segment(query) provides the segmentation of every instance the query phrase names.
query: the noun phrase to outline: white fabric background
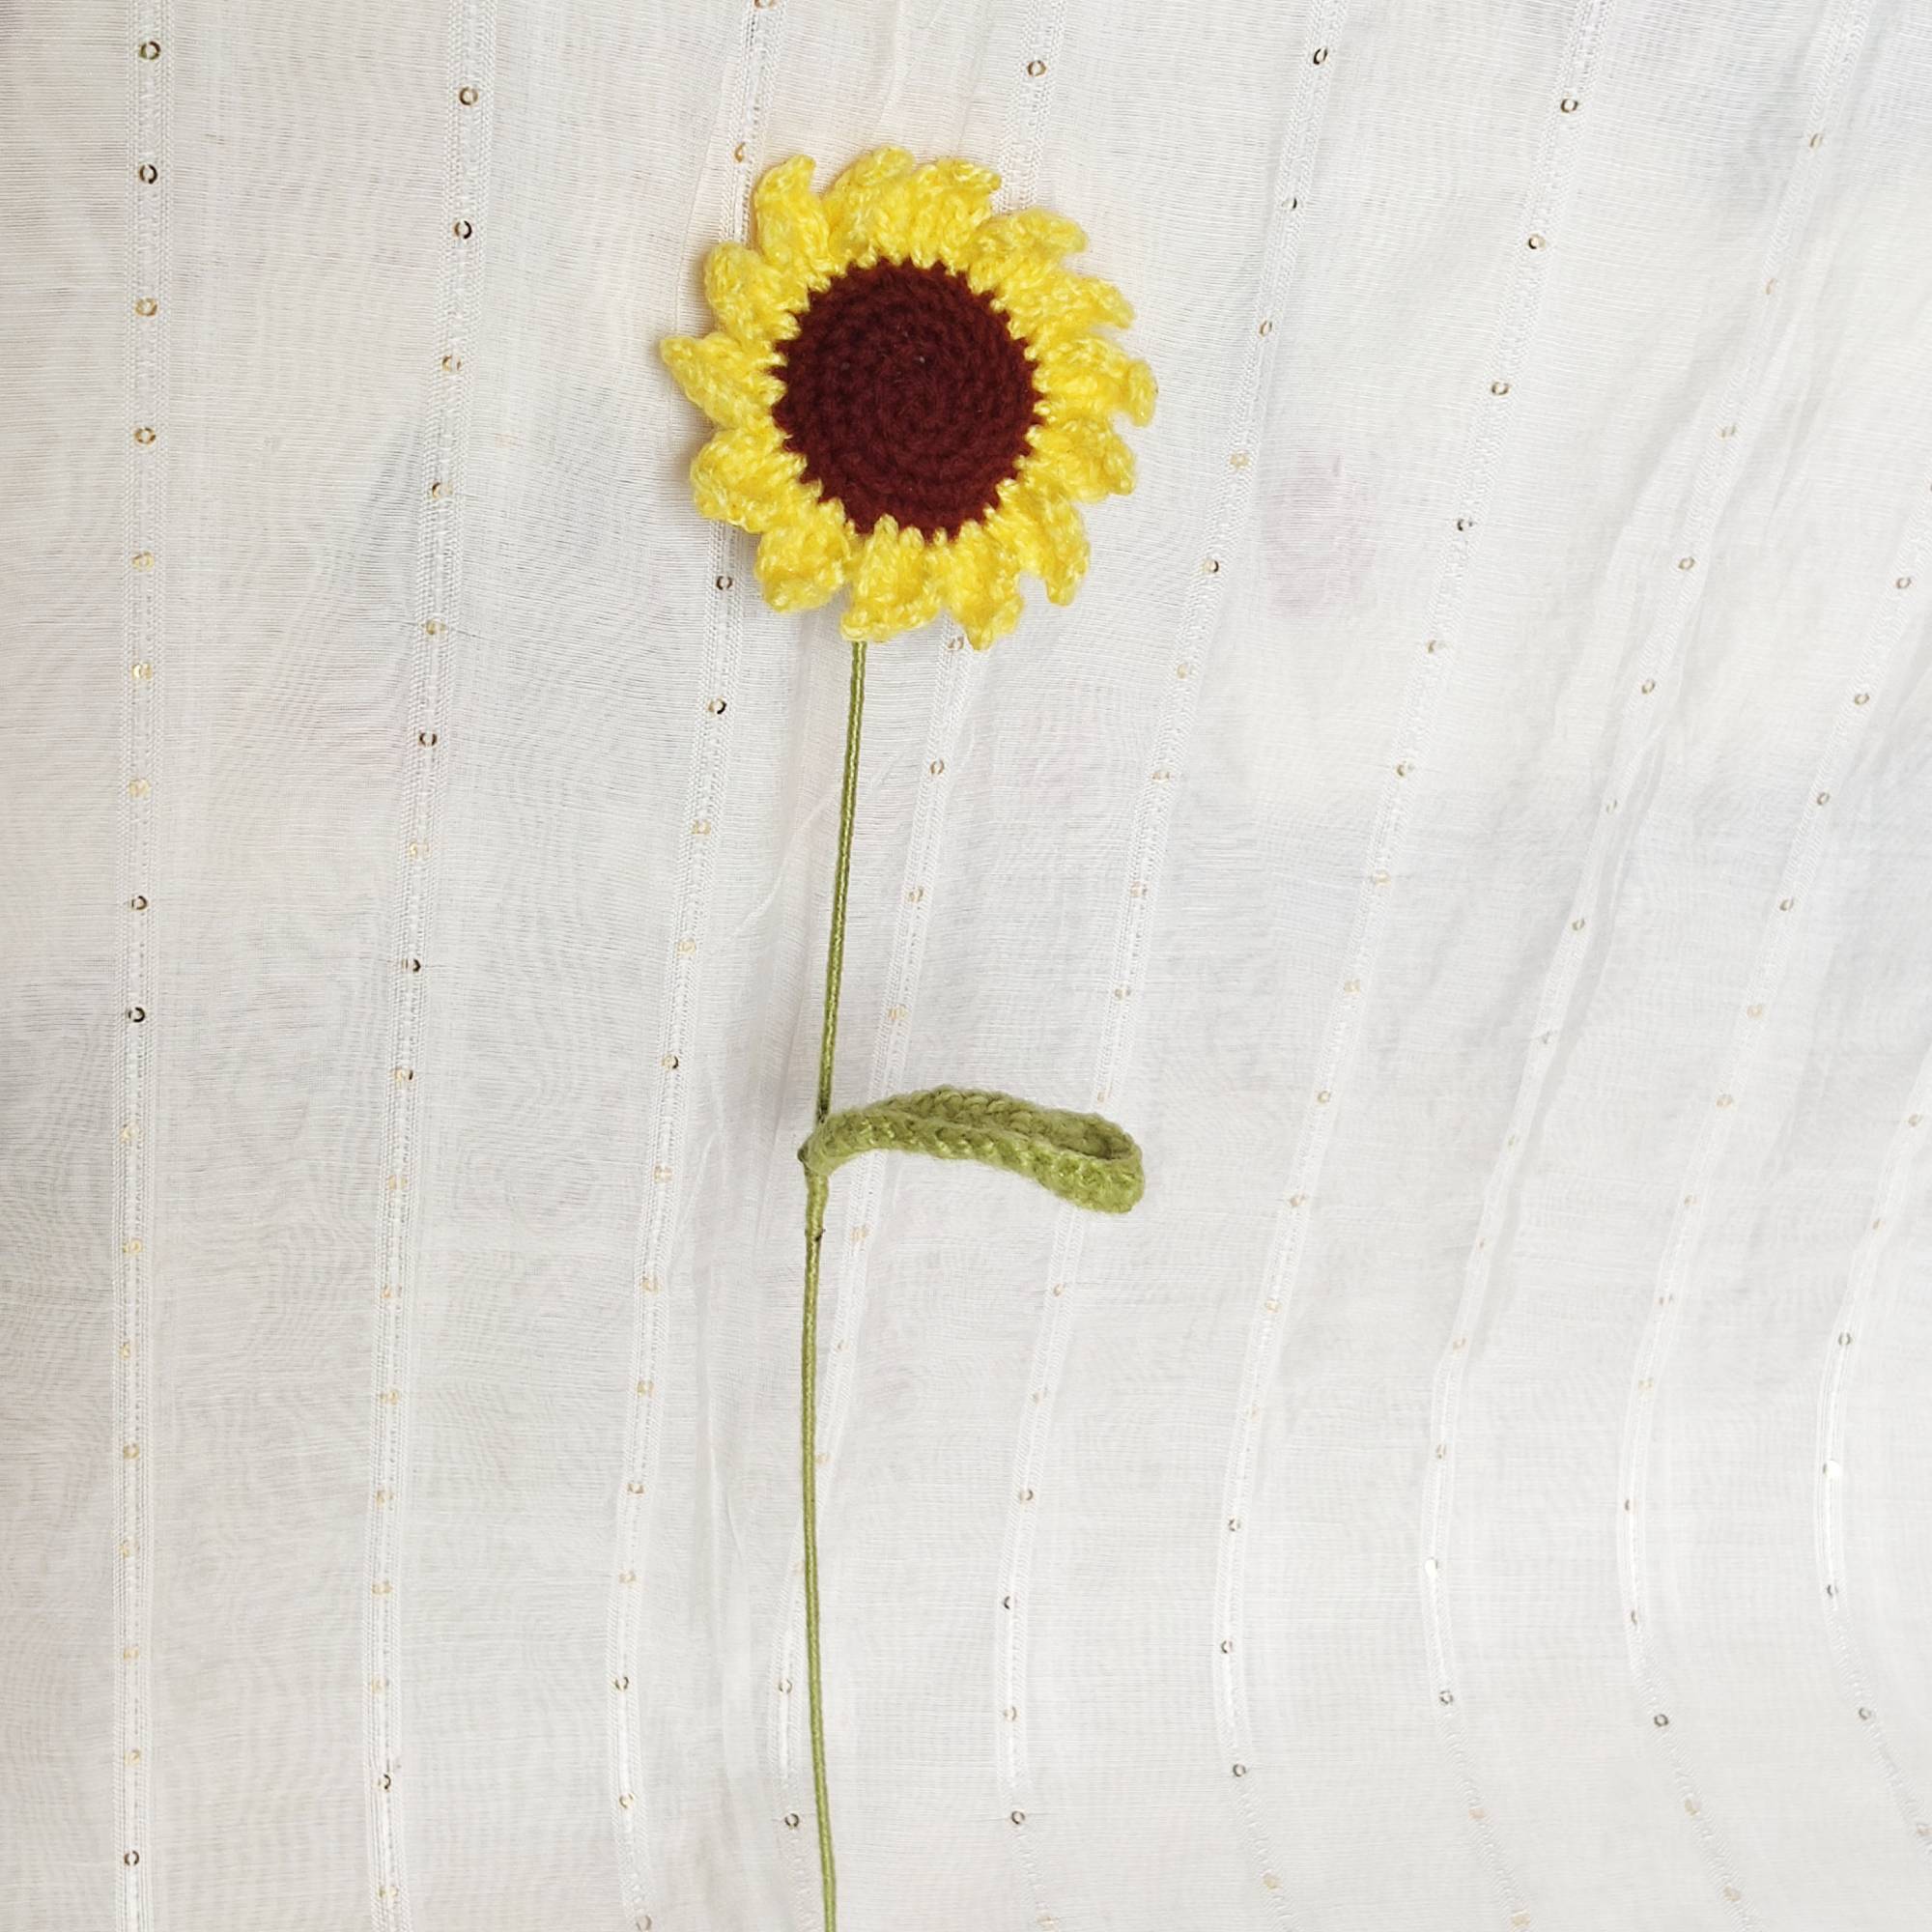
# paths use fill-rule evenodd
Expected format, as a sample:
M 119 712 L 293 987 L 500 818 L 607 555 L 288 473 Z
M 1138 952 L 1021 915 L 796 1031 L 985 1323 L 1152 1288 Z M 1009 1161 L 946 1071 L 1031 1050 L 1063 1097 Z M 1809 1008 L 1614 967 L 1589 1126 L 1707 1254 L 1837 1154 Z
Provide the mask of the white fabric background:
M 1084 224 L 1163 386 L 1134 497 L 1094 510 L 1089 583 L 981 658 L 931 632 L 873 652 L 838 1098 L 953 1079 L 1113 1114 L 1146 1146 L 1146 1203 L 1113 1223 L 982 1170 L 868 1159 L 835 1182 L 823 1343 L 827 1682 L 845 1931 L 1899 1932 L 1932 1913 L 1932 16 L 1915 0 L 775 0 L 74 1 L 7 10 L 0 50 L 0 1925 L 25 1932 L 757 1932 L 817 1923 L 794 1564 L 799 1233 L 846 668 L 833 612 L 781 619 L 752 592 L 749 546 L 697 521 L 682 474 L 702 432 L 653 346 L 703 323 L 696 269 L 766 162 L 805 150 L 829 173 L 876 140 L 980 157 Z

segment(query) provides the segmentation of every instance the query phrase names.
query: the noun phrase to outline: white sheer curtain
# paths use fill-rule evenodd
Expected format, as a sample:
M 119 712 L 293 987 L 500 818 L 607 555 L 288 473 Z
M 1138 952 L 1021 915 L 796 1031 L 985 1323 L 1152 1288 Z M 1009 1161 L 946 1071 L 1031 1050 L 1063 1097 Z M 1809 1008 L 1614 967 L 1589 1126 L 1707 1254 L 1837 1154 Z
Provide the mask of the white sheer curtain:
M 796 1586 L 799 1143 L 810 1120 L 845 673 L 834 611 L 782 618 L 757 601 L 746 544 L 696 518 L 682 472 L 703 433 L 654 351 L 703 321 L 695 270 L 766 163 L 806 151 L 829 172 L 877 141 L 978 158 L 1084 226 L 1163 390 L 1134 497 L 1092 510 L 1090 581 L 982 657 L 928 633 L 873 651 L 838 1098 L 954 1080 L 1109 1112 L 1144 1143 L 1148 1197 L 1113 1223 L 983 1170 L 867 1157 L 834 1184 L 820 1434 L 831 1771 L 844 1932 L 1900 1931 L 1932 1914 L 1932 24 L 1913 0 L 71 0 L 10 12 L 0 43 L 0 1925 L 37 1932 L 762 1932 L 818 1922 Z

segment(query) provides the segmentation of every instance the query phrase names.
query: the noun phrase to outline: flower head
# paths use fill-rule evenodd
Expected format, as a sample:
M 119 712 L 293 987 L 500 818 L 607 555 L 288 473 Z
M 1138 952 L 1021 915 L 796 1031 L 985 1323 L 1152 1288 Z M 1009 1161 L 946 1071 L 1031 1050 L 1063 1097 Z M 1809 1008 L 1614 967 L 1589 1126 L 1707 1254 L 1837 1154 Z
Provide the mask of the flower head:
M 755 570 L 768 601 L 779 610 L 812 609 L 850 585 L 841 630 L 851 640 L 881 641 L 951 611 L 976 648 L 987 646 L 1018 621 L 1022 572 L 1039 576 L 1052 602 L 1070 601 L 1089 556 L 1078 503 L 1132 489 L 1133 455 L 1110 425 L 1116 412 L 1148 423 L 1155 398 L 1152 373 L 1096 328 L 1130 321 L 1129 304 L 1113 286 L 1064 266 L 1086 240 L 1074 224 L 1041 210 L 992 215 L 996 175 L 966 160 L 917 162 L 905 151 L 884 147 L 860 157 L 820 196 L 811 189 L 812 160 L 799 156 L 768 171 L 753 192 L 754 247 L 722 243 L 706 258 L 704 286 L 720 328 L 703 338 L 668 338 L 661 351 L 683 389 L 718 427 L 691 467 L 697 508 L 760 536 Z

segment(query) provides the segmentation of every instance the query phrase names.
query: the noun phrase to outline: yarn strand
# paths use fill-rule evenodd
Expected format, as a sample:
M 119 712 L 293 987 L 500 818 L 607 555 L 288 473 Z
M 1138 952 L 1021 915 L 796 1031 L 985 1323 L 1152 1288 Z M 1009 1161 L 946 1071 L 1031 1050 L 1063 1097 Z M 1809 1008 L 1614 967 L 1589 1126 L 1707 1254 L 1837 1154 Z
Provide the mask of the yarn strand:
M 829 1179 L 823 1174 L 807 1174 L 806 1252 L 801 1378 L 801 1452 L 807 1668 L 812 1776 L 825 1932 L 837 1932 L 837 1881 L 828 1799 L 823 1714 L 817 1557 L 815 1463 L 816 1315 L 819 1285 L 819 1255 L 824 1227 Z
M 830 1818 L 823 1715 L 817 1549 L 815 1467 L 817 1320 L 821 1250 L 830 1173 L 807 1171 L 806 1255 L 801 1349 L 801 1479 L 807 1662 L 811 1762 L 825 1932 L 837 1932 L 836 1864 Z M 851 851 L 855 821 L 867 646 L 863 640 L 853 642 L 836 867 L 831 916 L 814 1123 L 822 1127 L 830 1114 L 841 982 Z
M 830 1112 L 836 1039 L 842 969 L 851 848 L 855 820 L 867 659 L 867 643 L 857 640 L 852 647 L 852 666 L 849 688 L 837 863 L 828 947 L 825 1003 L 814 1122 L 822 1124 Z
M 951 1160 L 967 1159 L 1026 1177 L 1073 1205 L 1103 1212 L 1124 1213 L 1140 1200 L 1144 1184 L 1140 1149 L 1123 1130 L 1099 1116 L 1040 1107 L 1001 1093 L 943 1087 L 892 1097 L 835 1114 L 831 1107 L 863 715 L 867 643 L 854 640 L 813 1131 L 798 1151 L 806 1180 L 806 1244 L 801 1349 L 801 1486 L 807 1667 L 811 1761 L 825 1932 L 837 1932 L 837 1883 L 829 1807 L 822 1695 L 815 1468 L 817 1337 L 820 1261 L 831 1175 L 843 1163 L 867 1151 L 892 1149 Z

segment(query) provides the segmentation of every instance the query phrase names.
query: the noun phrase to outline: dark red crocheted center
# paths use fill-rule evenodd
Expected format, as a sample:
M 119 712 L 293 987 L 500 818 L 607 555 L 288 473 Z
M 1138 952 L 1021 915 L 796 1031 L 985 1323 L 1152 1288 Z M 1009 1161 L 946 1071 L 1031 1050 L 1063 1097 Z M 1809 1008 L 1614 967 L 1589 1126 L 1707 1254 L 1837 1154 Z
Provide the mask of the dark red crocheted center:
M 809 299 L 795 335 L 781 347 L 776 366 L 784 385 L 773 415 L 791 447 L 805 459 L 805 475 L 839 503 L 862 534 L 887 515 L 925 534 L 952 533 L 994 508 L 999 485 L 1018 468 L 1039 405 L 1030 359 L 1001 312 L 963 278 L 945 267 L 885 261 L 847 270 Z

